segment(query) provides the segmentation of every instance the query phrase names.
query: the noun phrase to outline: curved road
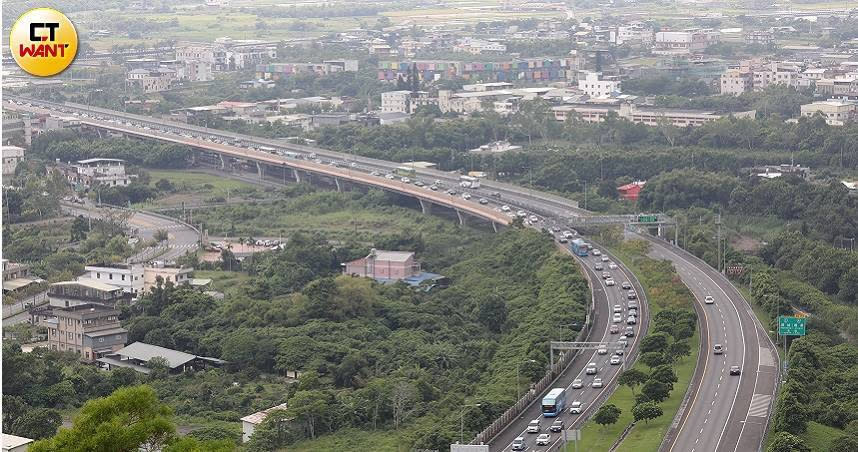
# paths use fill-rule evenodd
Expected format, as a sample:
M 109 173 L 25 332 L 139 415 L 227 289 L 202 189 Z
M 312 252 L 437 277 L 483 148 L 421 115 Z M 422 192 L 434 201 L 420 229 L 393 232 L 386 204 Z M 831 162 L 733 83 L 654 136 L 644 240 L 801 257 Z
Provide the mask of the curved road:
M 701 330 L 701 352 L 696 373 L 702 379 L 692 383 L 687 409 L 680 417 L 663 444 L 663 450 L 681 452 L 717 451 L 722 452 L 744 452 L 760 450 L 765 435 L 772 401 L 775 394 L 778 371 L 776 353 L 774 345 L 742 296 L 724 276 L 685 251 L 679 250 L 659 240 L 649 239 L 652 245 L 650 256 L 671 261 L 683 281 L 694 294 Z M 741 375 L 730 375 L 730 368 L 733 364 L 741 367 Z M 724 349 L 723 355 L 715 355 L 713 351 L 715 344 L 721 344 Z M 704 304 L 706 295 L 714 298 L 714 304 Z
M 698 309 L 702 318 L 705 349 L 693 380 L 687 408 L 666 439 L 667 448 L 672 451 L 731 450 L 735 452 L 757 450 L 763 438 L 777 379 L 777 355 L 773 353 L 773 346 L 751 312 L 748 304 L 729 282 L 715 270 L 682 250 L 660 243 L 653 248 L 654 254 L 675 262 L 680 275 L 698 299 Z M 218 146 L 210 141 L 217 138 L 238 139 L 242 146 L 273 146 L 307 154 L 311 152 L 341 162 L 352 162 L 354 170 L 346 176 L 348 170 L 331 167 L 307 169 L 350 179 L 359 171 L 374 170 L 390 172 L 399 164 L 314 148 L 199 127 L 153 118 L 72 104 L 56 104 L 17 98 L 19 103 L 8 105 L 14 110 L 43 110 L 36 107 L 21 107 L 21 100 L 44 105 L 48 110 L 64 109 L 117 119 L 126 123 L 119 125 L 92 118 L 83 118 L 84 122 L 100 127 L 158 139 L 184 143 L 195 146 L 280 165 L 299 167 L 311 162 L 290 159 L 233 146 Z M 481 196 L 496 193 L 499 198 L 490 200 L 496 203 L 507 203 L 550 218 L 560 219 L 590 214 L 578 208 L 576 203 L 548 194 L 494 181 L 486 181 L 477 193 Z M 442 204 L 464 209 L 495 222 L 496 209 L 481 209 L 472 202 L 464 204 L 458 199 L 399 185 L 386 188 Z M 418 176 L 440 179 L 447 184 L 456 185 L 459 176 L 434 170 L 417 170 Z M 358 182 L 379 186 L 391 185 L 389 181 L 376 177 L 356 177 Z M 721 341 L 728 351 L 718 359 L 709 352 L 715 341 Z M 742 366 L 742 375 L 731 379 L 725 373 L 734 362 Z M 716 304 L 707 306 L 700 305 L 700 300 L 707 295 L 715 296 Z M 147 126 L 165 131 L 159 134 Z
M 534 419 L 540 419 L 543 433 L 549 433 L 548 428 L 555 419 L 562 419 L 566 429 L 579 428 L 613 392 L 624 364 L 612 365 L 608 362 L 616 349 L 623 349 L 623 359 L 629 358 L 629 363 L 636 358 L 639 342 L 649 323 L 649 312 L 644 293 L 638 281 L 631 272 L 625 269 L 620 262 L 611 256 L 611 261 L 617 263 L 618 269 L 609 269 L 607 261 L 603 263 L 599 257 L 591 255 L 587 257 L 576 257 L 584 268 L 592 287 L 596 310 L 592 325 L 590 341 L 608 343 L 608 354 L 600 355 L 594 350 L 582 350 L 556 382 L 536 398 L 517 420 L 509 425 L 488 443 L 493 451 L 510 451 L 514 439 L 520 436 L 525 438 L 528 451 L 544 451 L 555 450 L 562 445 L 560 434 L 551 432 L 551 441 L 548 446 L 535 446 L 536 435 L 525 432 L 528 423 Z M 609 330 L 611 325 L 618 325 L 620 333 L 626 329 L 627 309 L 627 291 L 620 286 L 624 282 L 630 282 L 639 296 L 639 322 L 633 326 L 635 333 L 629 340 L 628 347 L 622 347 L 616 343 L 622 334 L 612 334 Z M 561 415 L 555 418 L 543 418 L 541 412 L 541 400 L 546 393 L 556 387 L 566 388 L 566 407 Z M 595 263 L 602 263 L 606 272 L 610 273 L 616 282 L 616 286 L 607 286 L 601 272 L 594 269 Z M 584 402 L 582 414 L 570 414 L 568 407 L 574 401 Z M 596 375 L 585 375 L 584 367 L 591 362 L 596 363 L 599 371 Z M 622 307 L 621 323 L 612 323 L 613 310 L 616 305 Z M 583 388 L 573 390 L 571 386 L 574 379 L 582 379 Z M 602 378 L 603 388 L 592 388 L 594 378 Z

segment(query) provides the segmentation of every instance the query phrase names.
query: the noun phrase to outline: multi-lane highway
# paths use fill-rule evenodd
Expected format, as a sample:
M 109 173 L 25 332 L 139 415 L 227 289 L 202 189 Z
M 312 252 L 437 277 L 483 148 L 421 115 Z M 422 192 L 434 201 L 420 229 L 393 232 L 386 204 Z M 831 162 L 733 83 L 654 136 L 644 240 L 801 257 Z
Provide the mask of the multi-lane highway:
M 592 288 L 596 311 L 591 328 L 590 341 L 605 343 L 604 354 L 598 350 L 581 350 L 569 366 L 545 392 L 553 388 L 564 388 L 566 392 L 565 408 L 562 414 L 556 418 L 542 417 L 542 394 L 522 413 L 518 420 L 510 424 L 488 443 L 492 451 L 510 451 L 516 437 L 523 437 L 528 451 L 545 451 L 556 450 L 561 444 L 561 434 L 548 432 L 549 426 L 557 419 L 564 421 L 564 428 L 579 428 L 584 421 L 595 413 L 600 405 L 612 392 L 616 386 L 616 380 L 625 365 L 636 358 L 639 342 L 649 323 L 649 313 L 643 291 L 637 279 L 612 256 L 604 254 L 609 260 L 605 261 L 591 253 L 590 256 L 578 258 L 586 272 Z M 636 325 L 627 325 L 628 313 L 628 290 L 622 288 L 623 283 L 629 283 L 638 296 L 639 315 Z M 540 433 L 527 433 L 526 429 L 529 422 L 535 419 L 540 419 L 541 429 Z M 631 327 L 635 334 L 627 339 L 628 347 L 618 343 L 627 327 Z M 535 442 L 538 435 L 546 433 L 552 435 L 547 445 L 537 446 Z M 569 408 L 574 401 L 583 402 L 583 411 L 579 414 L 570 413 Z M 595 363 L 598 372 L 594 375 L 586 375 L 585 368 L 591 363 Z M 619 349 L 622 353 L 619 364 L 610 364 L 611 358 Z M 608 273 L 616 285 L 608 286 L 602 273 Z M 615 309 L 619 311 L 620 320 L 615 323 L 613 318 Z M 599 387 L 592 387 L 597 378 L 603 384 Z M 581 388 L 573 388 L 573 382 L 581 383 Z M 598 263 L 605 270 L 594 270 Z M 611 332 L 611 326 L 616 326 L 616 333 Z M 616 268 L 610 268 L 612 262 Z
M 670 451 L 730 450 L 734 451 L 757 450 L 765 434 L 771 398 L 776 388 L 777 355 L 772 352 L 771 344 L 750 310 L 748 304 L 723 276 L 709 266 L 683 251 L 660 242 L 654 249 L 655 256 L 673 260 L 683 279 L 698 299 L 698 308 L 703 325 L 701 370 L 695 374 L 688 404 L 666 441 Z M 457 196 L 421 189 L 403 182 L 380 177 L 393 172 L 399 164 L 289 143 L 279 140 L 269 140 L 159 119 L 73 104 L 58 104 L 17 98 L 15 104 L 5 104 L 11 109 L 47 113 L 75 113 L 82 123 L 98 128 L 144 137 L 185 144 L 214 153 L 275 166 L 288 167 L 378 187 L 416 197 L 422 201 L 448 206 L 502 225 L 510 222 L 510 213 L 501 210 L 504 204 L 562 222 L 566 218 L 590 214 L 578 208 L 576 203 L 553 195 L 493 181 L 485 181 L 480 189 L 470 190 L 475 198 L 469 201 Z M 450 188 L 459 184 L 458 175 L 432 170 L 417 169 L 417 176 L 429 181 L 438 180 Z M 301 160 L 256 150 L 263 146 L 302 154 Z M 719 342 L 727 351 L 722 355 L 712 355 L 711 348 Z M 729 370 L 730 365 L 740 365 L 743 374 L 731 378 Z M 713 305 L 701 304 L 708 294 L 716 298 Z M 485 197 L 491 205 L 475 203 L 478 197 Z M 331 160 L 329 165 L 318 164 L 321 157 Z M 260 168 L 260 178 L 265 176 L 264 168 Z M 517 424 L 506 430 L 516 431 Z
M 676 427 L 669 432 L 664 444 L 666 451 L 698 452 L 703 451 L 742 452 L 759 450 L 765 435 L 777 381 L 778 371 L 774 346 L 747 303 L 725 277 L 690 254 L 657 240 L 652 240 L 651 257 L 668 260 L 673 263 L 679 275 L 694 295 L 700 321 L 702 350 L 698 363 L 700 380 L 694 382 L 690 390 L 687 408 L 677 420 Z M 731 375 L 731 366 L 739 366 L 740 375 Z M 723 348 L 723 353 L 715 354 L 714 349 L 717 344 Z

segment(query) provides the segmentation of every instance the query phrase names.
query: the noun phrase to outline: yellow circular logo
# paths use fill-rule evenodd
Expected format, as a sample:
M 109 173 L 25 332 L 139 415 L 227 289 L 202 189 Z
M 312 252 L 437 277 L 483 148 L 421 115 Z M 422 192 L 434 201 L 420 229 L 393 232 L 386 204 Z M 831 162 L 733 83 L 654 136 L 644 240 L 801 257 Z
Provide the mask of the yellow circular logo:
M 36 8 L 26 12 L 16 21 L 11 30 L 10 39 L 10 46 L 12 54 L 17 64 L 25 71 L 36 76 L 49 76 L 57 74 L 66 69 L 72 62 L 76 55 L 78 47 L 78 38 L 75 28 L 69 19 L 59 11 L 49 8 Z

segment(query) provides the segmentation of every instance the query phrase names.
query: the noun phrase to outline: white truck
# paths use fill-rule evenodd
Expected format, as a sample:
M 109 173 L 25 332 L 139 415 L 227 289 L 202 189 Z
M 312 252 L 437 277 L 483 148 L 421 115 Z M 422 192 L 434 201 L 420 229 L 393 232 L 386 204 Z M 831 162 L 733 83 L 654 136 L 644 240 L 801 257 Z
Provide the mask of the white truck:
M 477 189 L 480 188 L 480 179 L 472 176 L 462 175 L 460 178 L 460 186 L 463 188 Z

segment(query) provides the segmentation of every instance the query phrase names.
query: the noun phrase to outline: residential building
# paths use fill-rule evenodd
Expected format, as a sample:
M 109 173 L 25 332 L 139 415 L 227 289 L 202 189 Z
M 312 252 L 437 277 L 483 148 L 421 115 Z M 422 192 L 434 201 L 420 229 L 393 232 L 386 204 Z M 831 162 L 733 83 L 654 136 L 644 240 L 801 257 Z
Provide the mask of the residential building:
M 113 307 L 122 302 L 130 300 L 130 295 L 125 293 L 122 288 L 105 282 L 87 278 L 80 278 L 73 281 L 65 281 L 50 284 L 47 294 L 50 306 L 64 308 L 87 304 L 98 304 L 106 306 Z
M 111 264 L 98 264 L 85 266 L 85 273 L 81 278 L 93 280 L 121 288 L 125 293 L 135 297 L 142 295 L 144 286 L 144 270 L 142 264 L 109 263 Z
M 157 356 L 166 359 L 169 372 L 180 373 L 189 370 L 200 370 L 210 367 L 219 367 L 227 362 L 216 358 L 199 356 L 167 348 L 138 341 L 105 354 L 96 360 L 100 366 L 109 370 L 116 368 L 130 368 L 141 373 L 147 374 L 152 371 L 146 364 Z
M 381 280 L 401 280 L 421 273 L 420 264 L 414 260 L 414 252 L 400 251 L 388 251 L 372 249 L 366 257 L 349 262 L 343 264 L 344 268 L 344 274 L 362 277 L 368 277 Z
M 19 163 L 24 159 L 24 148 L 16 146 L 6 145 L 2 145 L 2 175 L 5 177 L 13 176 Z
M 157 262 L 143 268 L 143 293 L 147 293 L 157 286 L 158 277 L 161 279 L 163 284 L 170 283 L 175 286 L 188 285 L 193 281 L 193 273 L 194 269 L 189 267 L 180 267 L 168 266 L 161 262 Z
M 753 91 L 761 91 L 772 85 L 798 86 L 803 72 L 803 64 L 796 62 L 770 62 L 764 66 L 753 71 Z
M 18 290 L 28 286 L 41 280 L 37 278 L 33 278 L 30 274 L 30 268 L 28 264 L 11 262 L 6 259 L 2 259 L 2 289 L 4 294 Z
M 720 94 L 738 95 L 752 91 L 754 86 L 754 73 L 745 68 L 730 68 L 721 76 L 720 85 Z
M 476 153 L 493 154 L 519 150 L 523 147 L 515 145 L 511 145 L 508 141 L 497 141 L 490 143 L 486 144 L 474 149 L 469 150 L 469 152 Z
M 242 442 L 248 442 L 256 429 L 268 416 L 272 411 L 279 410 L 285 411 L 289 408 L 287 402 L 246 416 L 241 418 L 242 426 Z
M 646 184 L 646 181 L 636 181 L 616 188 L 621 199 L 632 201 L 636 201 L 639 197 L 640 192 Z
M 74 116 L 52 116 L 54 115 L 44 118 L 44 125 L 42 129 L 45 132 L 54 130 L 71 129 L 79 129 L 81 125 L 80 119 Z
M 815 80 L 816 94 L 833 98 L 844 99 L 854 99 L 858 98 L 858 77 L 851 75 L 832 78 L 824 78 Z
M 745 43 L 750 44 L 770 45 L 774 43 L 774 33 L 770 31 L 757 30 L 753 30 L 745 33 L 744 38 Z
M 451 49 L 455 52 L 459 52 L 468 53 L 476 55 L 493 54 L 501 54 L 507 52 L 507 47 L 505 44 L 493 41 L 470 38 L 464 38 Z
M 134 69 L 127 72 L 126 83 L 128 86 L 135 87 L 147 94 L 157 92 L 165 91 L 171 88 L 174 82 L 178 79 L 176 71 L 172 69 L 161 67 L 151 69 Z
M 506 89 L 514 89 L 514 84 L 507 82 L 493 82 L 491 83 L 467 84 L 462 86 L 462 90 L 468 92 L 479 92 L 492 91 Z
M 214 48 L 209 45 L 189 45 L 187 46 L 176 48 L 176 59 L 183 62 L 198 61 L 208 64 L 210 68 L 216 64 L 216 53 Z
M 91 303 L 85 303 L 67 307 L 56 307 L 52 305 L 46 308 L 39 308 L 29 311 L 35 320 L 34 324 L 47 328 L 48 349 L 59 351 L 66 351 L 77 353 L 83 361 L 90 362 L 121 349 L 127 341 L 127 330 L 121 327 L 118 319 L 119 311 L 103 304 Z
M 825 118 L 827 124 L 832 125 L 841 126 L 856 119 L 856 112 L 858 112 L 858 103 L 850 101 L 834 100 L 829 100 L 825 101 L 819 101 L 800 106 L 802 117 L 811 117 L 818 113 L 822 114 Z
M 137 175 L 129 175 L 125 173 L 125 169 L 124 160 L 119 159 L 101 158 L 93 158 L 78 161 L 76 165 L 68 165 L 58 164 L 57 168 L 64 173 L 69 182 L 74 185 L 80 185 L 84 187 L 93 187 L 97 185 L 116 186 L 128 186 Z
M 257 78 L 268 80 L 271 79 L 275 80 L 299 74 L 313 74 L 321 76 L 341 72 L 356 72 L 358 69 L 358 60 L 328 60 L 321 63 L 269 63 L 256 65 L 256 74 Z
M 28 438 L 5 433 L 2 433 L 2 452 L 27 452 L 30 444 L 35 440 Z
M 21 114 L 13 111 L 3 110 L 2 113 L 2 141 L 3 145 L 11 143 L 21 144 L 24 142 L 25 128 L 25 121 Z
M 466 80 L 475 79 L 490 82 L 505 82 L 510 81 L 541 82 L 571 80 L 575 79 L 580 61 L 577 54 L 564 58 L 530 58 L 499 62 L 478 62 L 439 60 L 379 61 L 378 66 L 378 80 L 394 82 L 401 76 L 407 76 L 411 74 L 412 66 L 415 66 L 421 80 L 456 79 L 460 78 Z
M 697 126 L 729 116 L 740 118 L 753 118 L 757 112 L 753 111 L 724 114 L 704 110 L 668 109 L 645 107 L 640 107 L 628 102 L 623 102 L 618 105 L 600 104 L 571 104 L 552 107 L 555 119 L 559 121 L 576 120 L 587 122 L 603 122 L 611 112 L 631 122 L 654 126 L 664 123 L 671 124 L 677 127 Z
M 617 45 L 621 45 L 625 43 L 631 43 L 636 45 L 649 46 L 653 44 L 655 37 L 653 28 L 650 27 L 640 22 L 630 23 L 630 24 L 617 27 L 615 42 Z
M 621 82 L 618 77 L 608 76 L 604 76 L 599 72 L 583 72 L 583 77 L 579 75 L 578 84 L 578 88 L 591 97 L 606 97 L 621 92 Z
M 385 43 L 375 43 L 369 45 L 369 55 L 375 55 L 379 57 L 391 57 L 397 55 L 397 51 L 389 45 Z
M 393 91 L 385 92 L 381 94 L 381 112 L 384 113 L 398 112 L 407 113 L 411 113 L 410 98 L 411 100 L 411 91 L 405 90 Z
M 246 81 L 239 83 L 239 88 L 244 89 L 254 89 L 263 88 L 270 89 L 275 87 L 277 83 L 272 80 L 258 79 Z
M 655 33 L 655 41 L 653 53 L 665 55 L 698 53 L 701 52 L 710 45 L 720 42 L 720 32 L 709 30 L 689 30 L 685 31 L 663 31 Z
M 406 122 L 410 118 L 410 114 L 402 112 L 382 112 L 377 115 L 379 125 L 389 125 Z

